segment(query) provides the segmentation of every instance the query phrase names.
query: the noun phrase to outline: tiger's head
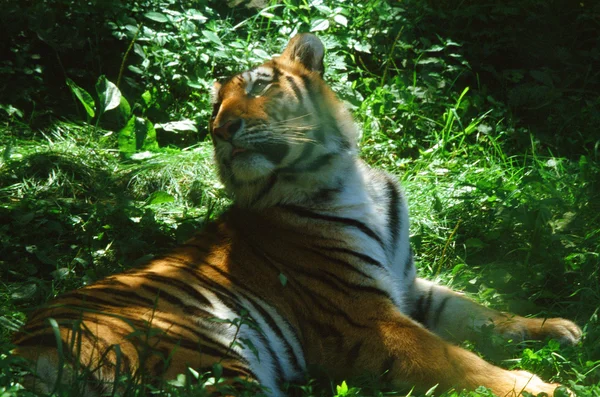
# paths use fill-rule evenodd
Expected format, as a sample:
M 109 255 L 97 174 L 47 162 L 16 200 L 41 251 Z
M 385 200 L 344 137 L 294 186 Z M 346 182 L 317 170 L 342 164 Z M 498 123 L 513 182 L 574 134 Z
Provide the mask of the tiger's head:
M 213 111 L 209 127 L 215 150 L 215 157 L 221 179 L 234 198 L 237 205 L 245 207 L 265 207 L 281 203 L 300 203 L 322 199 L 325 193 L 339 185 L 345 168 L 350 167 L 356 151 L 357 130 L 350 115 L 323 80 L 323 68 L 324 46 L 316 36 L 309 34 L 299 34 L 290 41 L 282 54 L 254 68 L 215 84 L 212 97 Z

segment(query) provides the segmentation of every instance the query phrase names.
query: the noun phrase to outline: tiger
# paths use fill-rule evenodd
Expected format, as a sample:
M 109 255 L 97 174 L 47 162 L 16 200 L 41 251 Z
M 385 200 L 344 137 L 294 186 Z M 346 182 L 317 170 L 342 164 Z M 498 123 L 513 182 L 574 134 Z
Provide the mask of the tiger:
M 499 336 L 516 340 L 553 338 L 567 345 L 577 344 L 583 333 L 575 323 L 561 318 L 527 318 L 490 309 L 453 290 L 417 276 L 413 252 L 409 243 L 409 219 L 407 201 L 396 176 L 368 166 L 358 155 L 359 129 L 346 106 L 323 80 L 325 47 L 315 34 L 294 35 L 281 54 L 253 68 L 214 84 L 209 132 L 214 146 L 214 158 L 220 179 L 233 200 L 231 207 L 184 244 L 135 268 L 65 294 L 34 312 L 15 338 L 15 352 L 32 364 L 27 388 L 50 394 L 58 385 L 67 384 L 69 376 L 85 367 L 89 379 L 80 392 L 87 397 L 114 392 L 119 374 L 147 374 L 146 379 L 171 379 L 191 369 L 203 374 L 220 365 L 224 379 L 241 379 L 260 386 L 262 395 L 273 397 L 285 396 L 283 384 L 304 379 L 308 367 L 318 367 L 334 379 L 344 379 L 371 375 L 395 389 L 412 388 L 422 392 L 437 385 L 440 390 L 473 390 L 483 385 L 499 396 L 546 393 L 551 396 L 559 384 L 549 383 L 526 371 L 499 368 L 457 344 L 477 337 L 486 326 Z

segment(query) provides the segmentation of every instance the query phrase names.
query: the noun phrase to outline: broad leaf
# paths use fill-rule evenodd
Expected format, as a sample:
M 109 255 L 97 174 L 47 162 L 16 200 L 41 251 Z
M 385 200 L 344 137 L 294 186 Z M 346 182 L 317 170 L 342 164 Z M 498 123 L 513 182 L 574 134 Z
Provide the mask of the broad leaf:
M 136 152 L 135 126 L 135 121 L 136 117 L 134 116 L 129 119 L 129 120 L 125 126 L 119 131 L 118 140 L 118 146 L 121 153 L 130 155 Z
M 347 18 L 344 15 L 338 14 L 333 17 L 334 21 L 340 25 L 347 27 L 348 22 Z
M 118 142 L 120 152 L 126 155 L 131 155 L 137 151 L 142 150 L 157 150 L 158 146 L 155 129 L 150 121 L 141 117 L 132 116 L 127 123 L 124 128 L 119 131 Z
M 147 12 L 147 13 L 143 15 L 147 18 L 156 22 L 163 23 L 169 22 L 169 18 L 165 15 L 161 13 L 155 12 Z
M 326 19 L 318 19 L 311 22 L 311 26 L 310 31 L 312 32 L 323 31 L 328 29 L 330 25 L 329 21 Z
M 121 93 L 117 86 L 113 83 L 108 80 L 103 74 L 99 78 L 96 84 L 96 90 L 99 100 L 99 104 L 98 111 L 100 115 L 107 111 L 115 108 L 119 106 L 121 102 Z
M 217 34 L 211 31 L 205 30 L 203 30 L 202 33 L 206 38 L 218 45 L 222 46 L 223 44 Z
M 124 96 L 121 96 L 120 101 L 118 108 L 118 111 L 122 119 L 120 120 L 127 120 L 130 118 L 131 114 L 131 108 L 129 103 Z
M 195 9 L 188 9 L 186 13 L 189 19 L 198 21 L 202 23 L 209 19 L 205 16 L 199 11 Z
M 165 130 L 165 131 L 174 132 L 190 131 L 197 132 L 196 124 L 191 120 L 185 119 L 183 120 L 177 121 L 159 124 L 156 124 L 155 127 L 156 129 L 161 128 Z
M 137 131 L 139 131 L 138 142 L 141 142 L 141 149 L 146 150 L 153 151 L 158 150 L 159 147 L 156 138 L 156 132 L 154 127 L 152 123 L 148 119 L 142 118 L 138 118 L 139 124 L 136 128 Z M 143 134 L 143 139 L 141 138 Z
M 67 78 L 66 81 L 67 84 L 73 93 L 79 100 L 84 107 L 86 111 L 90 118 L 95 117 L 95 103 L 91 95 L 86 91 L 75 83 L 71 79 Z
M 148 206 L 149 205 L 154 205 L 166 203 L 174 202 L 175 198 L 170 194 L 164 191 L 158 191 L 153 193 L 152 194 L 147 201 Z

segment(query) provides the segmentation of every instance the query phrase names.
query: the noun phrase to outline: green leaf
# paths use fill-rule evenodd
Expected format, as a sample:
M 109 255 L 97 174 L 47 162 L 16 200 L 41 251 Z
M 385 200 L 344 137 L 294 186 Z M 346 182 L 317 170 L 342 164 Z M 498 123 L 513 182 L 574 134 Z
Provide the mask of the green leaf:
M 157 129 L 161 128 L 165 130 L 165 131 L 174 132 L 190 131 L 197 132 L 196 124 L 191 120 L 185 119 L 183 120 L 177 121 L 160 124 L 156 124 L 155 127 Z
M 425 394 L 425 396 L 430 397 L 428 396 L 433 396 L 434 391 L 435 391 L 438 386 L 438 384 L 436 384 L 436 385 L 430 388 Z
M 485 247 L 486 244 L 481 240 L 477 238 L 470 238 L 465 241 L 465 245 L 466 247 L 481 248 Z
M 333 17 L 334 21 L 340 25 L 347 27 L 348 22 L 347 18 L 344 15 L 338 14 Z
M 142 118 L 137 118 L 136 127 L 136 131 L 140 131 L 137 137 L 139 143 L 141 143 L 141 149 L 153 151 L 159 148 L 156 138 L 156 133 L 155 129 L 153 125 L 148 119 Z
M 4 110 L 10 116 L 16 115 L 17 116 L 20 118 L 24 117 L 23 116 L 23 112 L 20 110 L 9 104 L 9 105 L 0 104 L 0 109 Z
M 348 387 L 346 382 L 344 380 L 341 385 L 337 385 L 336 390 L 338 396 L 346 396 L 348 393 Z
M 174 197 L 170 194 L 166 192 L 162 191 L 157 191 L 159 192 L 154 192 L 147 201 L 148 206 L 149 205 L 154 205 L 158 204 L 174 202 Z
M 186 15 L 187 15 L 189 19 L 198 21 L 202 23 L 209 19 L 205 16 L 199 11 L 195 9 L 189 9 L 186 11 Z
M 145 118 L 132 116 L 124 127 L 119 131 L 118 144 L 120 152 L 127 155 L 130 155 L 140 150 L 154 150 L 158 149 L 158 144 L 156 140 L 156 132 L 151 122 Z
M 269 59 L 270 57 L 270 55 L 265 51 L 259 48 L 255 48 L 253 51 L 254 54 L 263 59 Z
M 137 67 L 133 65 L 128 65 L 128 69 L 132 72 L 136 74 L 143 74 L 144 72 L 143 70 L 138 67 Z
M 96 84 L 96 90 L 99 100 L 99 104 L 98 111 L 100 115 L 109 110 L 116 108 L 120 105 L 121 101 L 121 93 L 117 86 L 113 83 L 108 80 L 103 74 L 99 78 Z
M 285 287 L 286 285 L 288 280 L 286 276 L 282 273 L 280 273 L 278 277 L 281 284 Z
M 121 96 L 120 101 L 118 108 L 118 111 L 123 120 L 128 120 L 131 116 L 131 108 L 129 104 L 129 103 L 124 96 Z
M 91 95 L 86 91 L 71 80 L 71 79 L 67 78 L 66 81 L 67 84 L 73 93 L 79 100 L 84 107 L 86 111 L 90 118 L 95 117 L 95 103 Z
M 145 108 L 146 108 L 151 104 L 152 100 L 152 93 L 149 91 L 145 91 L 141 96 L 141 97 L 144 102 Z
M 147 18 L 156 22 L 163 23 L 169 22 L 169 18 L 165 15 L 161 13 L 157 12 L 147 12 L 147 13 L 143 15 Z
M 223 368 L 221 364 L 217 362 L 213 364 L 212 369 L 213 375 L 216 380 L 220 379 L 222 376 L 223 372 Z
M 37 290 L 37 285 L 32 283 L 28 284 L 22 284 L 24 285 L 17 284 L 13 284 L 9 290 L 11 293 L 10 298 L 16 301 L 22 301 L 31 299 L 35 294 Z
M 238 337 L 238 339 L 243 347 L 249 349 L 255 356 L 259 361 L 260 362 L 259 352 L 255 345 L 253 344 L 252 340 L 248 338 Z
M 554 392 L 554 397 L 568 397 L 572 395 L 569 391 L 569 389 L 564 386 L 559 386 Z
M 358 43 L 358 42 L 354 44 L 354 49 L 360 52 L 370 53 L 371 47 L 371 45 L 367 43 Z
M 328 29 L 330 25 L 329 21 L 326 19 L 318 19 L 312 21 L 310 31 L 312 32 L 323 31 Z
M 218 45 L 222 46 L 223 44 L 217 34 L 211 31 L 205 30 L 203 30 L 202 33 L 206 38 Z
M 129 119 L 129 120 L 125 126 L 119 131 L 118 140 L 118 146 L 121 153 L 128 154 L 132 154 L 136 152 L 135 126 L 135 121 L 136 117 L 134 116 Z

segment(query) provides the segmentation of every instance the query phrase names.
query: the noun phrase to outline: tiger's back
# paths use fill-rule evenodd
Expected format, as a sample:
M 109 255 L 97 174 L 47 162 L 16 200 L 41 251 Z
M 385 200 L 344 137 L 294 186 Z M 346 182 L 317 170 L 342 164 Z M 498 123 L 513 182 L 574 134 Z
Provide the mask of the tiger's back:
M 32 360 L 41 379 L 39 390 L 48 392 L 62 375 L 62 359 L 72 363 L 68 372 L 88 371 L 87 395 L 111 390 L 119 374 L 128 373 L 140 380 L 167 379 L 189 370 L 209 372 L 216 362 L 223 366 L 223 376 L 258 380 L 270 396 L 281 395 L 280 382 L 301 379 L 308 364 L 320 366 L 334 376 L 345 377 L 366 374 L 385 377 L 393 386 L 414 385 L 424 390 L 432 386 L 470 388 L 485 384 L 498 394 L 523 391 L 551 393 L 555 387 L 526 372 L 511 372 L 496 367 L 442 339 L 461 340 L 475 335 L 467 324 L 476 328 L 494 322 L 497 333 L 540 338 L 552 336 L 574 344 L 582 334 L 577 326 L 564 319 L 525 319 L 489 310 L 446 288 L 417 277 L 408 237 L 408 212 L 403 194 L 393 176 L 370 168 L 357 158 L 357 131 L 348 113 L 322 79 L 324 46 L 314 35 L 297 35 L 280 56 L 215 86 L 213 114 L 210 125 L 220 177 L 236 203 L 228 212 L 187 243 L 141 267 L 64 295 L 33 315 L 16 340 L 18 353 Z
M 114 276 L 56 299 L 51 306 L 34 314 L 16 341 L 20 354 L 36 360 L 40 343 L 51 348 L 56 345 L 54 329 L 47 324 L 48 318 L 55 318 L 60 326 L 62 349 L 70 360 L 77 357 L 83 366 L 91 369 L 98 394 L 114 385 L 114 372 L 144 375 L 146 379 L 174 377 L 191 367 L 200 372 L 210 371 L 215 363 L 221 363 L 226 377 L 251 377 L 276 390 L 278 381 L 302 378 L 307 362 L 320 363 L 335 374 L 337 362 L 347 359 L 344 334 L 354 329 L 358 333 L 370 328 L 379 307 L 383 312 L 395 306 L 379 281 L 386 272 L 382 263 L 356 249 L 355 238 L 345 222 L 307 225 L 306 214 L 293 207 L 283 207 L 258 213 L 233 208 L 222 220 L 174 251 L 137 269 Z M 249 340 L 258 353 L 259 360 L 252 350 L 238 346 L 231 348 L 236 339 Z M 238 329 L 229 326 L 240 318 L 248 321 Z M 58 358 L 51 356 L 49 367 L 58 366 Z M 261 332 L 253 332 L 251 324 L 260 328 Z M 116 369 L 118 353 L 121 357 L 120 367 Z M 268 379 L 274 379 L 276 383 L 269 385 Z

